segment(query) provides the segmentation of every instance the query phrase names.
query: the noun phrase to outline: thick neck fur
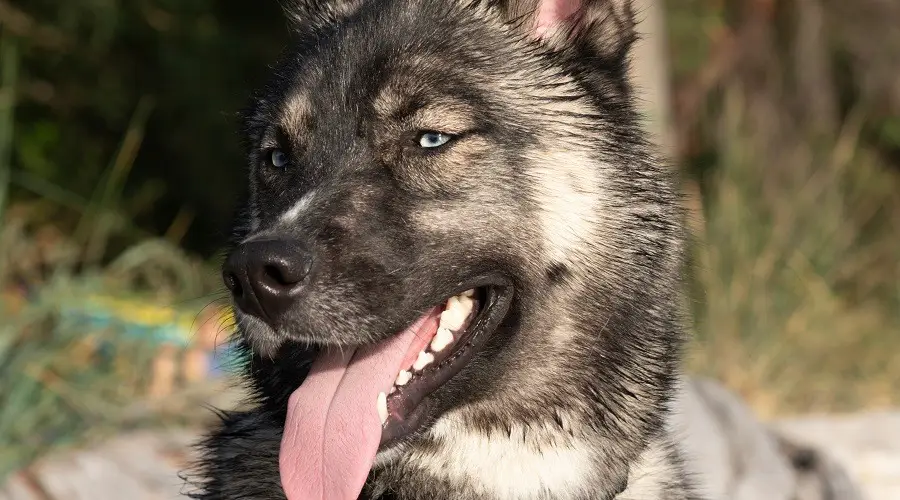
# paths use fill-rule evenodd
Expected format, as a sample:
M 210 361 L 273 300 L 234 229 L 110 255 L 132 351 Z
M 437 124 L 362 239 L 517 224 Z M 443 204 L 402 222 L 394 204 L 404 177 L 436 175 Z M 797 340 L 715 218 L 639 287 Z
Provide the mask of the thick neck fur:
M 558 499 L 675 500 L 690 498 L 679 455 L 673 446 L 662 438 L 654 439 L 631 464 L 602 461 L 588 435 L 576 439 L 558 430 L 525 425 L 513 427 L 513 433 L 502 436 L 482 434 L 449 421 L 436 427 L 432 435 L 439 434 L 430 447 L 421 450 L 405 452 L 403 457 L 390 465 L 376 468 L 364 497 L 407 499 L 443 498 L 447 491 L 467 492 L 462 500 L 499 499 Z M 525 437 L 529 432 L 548 443 L 538 448 Z

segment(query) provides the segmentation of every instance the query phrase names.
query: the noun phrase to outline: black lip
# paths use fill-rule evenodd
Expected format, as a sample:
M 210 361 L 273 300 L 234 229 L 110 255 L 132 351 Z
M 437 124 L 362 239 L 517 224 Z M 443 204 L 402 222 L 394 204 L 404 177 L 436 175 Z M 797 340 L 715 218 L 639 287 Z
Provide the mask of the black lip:
M 381 445 L 383 447 L 411 434 L 420 428 L 427 415 L 428 399 L 454 376 L 462 370 L 481 349 L 506 317 L 512 302 L 514 288 L 506 278 L 495 276 L 487 276 L 482 279 L 471 282 L 457 293 L 474 288 L 484 288 L 487 292 L 480 312 L 469 327 L 465 336 L 459 341 L 450 357 L 442 363 L 440 367 L 427 375 L 427 383 L 406 387 L 388 398 L 388 412 L 390 416 L 382 430 Z

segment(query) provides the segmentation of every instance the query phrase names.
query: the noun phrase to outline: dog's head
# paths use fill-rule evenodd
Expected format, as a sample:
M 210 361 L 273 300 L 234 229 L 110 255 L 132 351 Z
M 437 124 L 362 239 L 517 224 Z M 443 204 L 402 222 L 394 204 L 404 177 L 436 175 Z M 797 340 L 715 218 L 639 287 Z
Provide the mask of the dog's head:
M 355 387 L 352 397 L 372 400 L 346 403 L 352 411 L 367 411 L 382 424 L 377 467 L 391 462 L 397 474 L 405 458 L 418 453 L 415 467 L 460 467 L 441 463 L 441 448 L 466 446 L 463 431 L 573 450 L 579 440 L 590 439 L 602 449 L 584 452 L 589 461 L 606 464 L 630 460 L 655 427 L 672 372 L 677 337 L 672 320 L 679 253 L 677 201 L 665 175 L 651 160 L 630 97 L 627 54 L 635 34 L 629 0 L 294 0 L 289 9 L 297 38 L 246 116 L 250 191 L 239 241 L 225 265 L 224 278 L 235 299 L 241 332 L 261 356 L 276 358 L 293 349 L 311 349 L 319 354 L 310 378 L 325 380 L 330 373 L 369 378 L 372 388 Z M 291 406 L 336 405 L 339 389 L 298 390 Z M 298 421 L 290 410 L 286 433 Z

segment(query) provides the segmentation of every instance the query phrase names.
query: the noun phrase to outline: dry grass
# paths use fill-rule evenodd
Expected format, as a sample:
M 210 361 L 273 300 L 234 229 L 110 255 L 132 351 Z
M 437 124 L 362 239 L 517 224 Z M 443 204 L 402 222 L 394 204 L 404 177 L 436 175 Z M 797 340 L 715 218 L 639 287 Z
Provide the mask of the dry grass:
M 739 392 L 763 415 L 812 411 L 838 411 L 900 404 L 900 238 L 900 178 L 872 155 L 858 147 L 859 124 L 853 116 L 846 122 L 838 139 L 818 152 L 807 144 L 773 156 L 752 128 L 749 109 L 739 90 L 727 91 L 720 117 L 717 148 L 720 154 L 715 176 L 704 182 L 704 208 L 694 252 L 693 309 L 697 335 L 690 362 L 693 370 L 716 377 Z

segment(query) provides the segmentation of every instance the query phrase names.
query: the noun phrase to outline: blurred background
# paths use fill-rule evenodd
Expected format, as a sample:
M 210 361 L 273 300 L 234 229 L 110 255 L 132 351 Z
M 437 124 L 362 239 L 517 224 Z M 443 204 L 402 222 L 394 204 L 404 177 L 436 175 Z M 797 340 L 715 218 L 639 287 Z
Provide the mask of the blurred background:
M 235 202 L 245 187 L 236 115 L 288 39 L 278 3 L 229 0 L 0 0 L 0 479 L 11 478 L 37 498 L 53 497 L 51 476 L 103 466 L 103 455 L 73 464 L 51 458 L 128 433 L 168 464 L 183 464 L 188 433 L 156 438 L 153 429 L 193 429 L 213 416 L 204 405 L 230 406 L 235 400 L 224 376 L 232 359 L 225 341 L 231 324 L 217 269 Z M 900 407 L 900 21 L 900 2 L 891 0 L 641 0 L 642 40 L 634 66 L 649 123 L 682 179 L 692 218 L 688 295 L 694 338 L 689 354 L 689 370 L 724 381 L 766 419 L 808 414 L 854 414 Z

